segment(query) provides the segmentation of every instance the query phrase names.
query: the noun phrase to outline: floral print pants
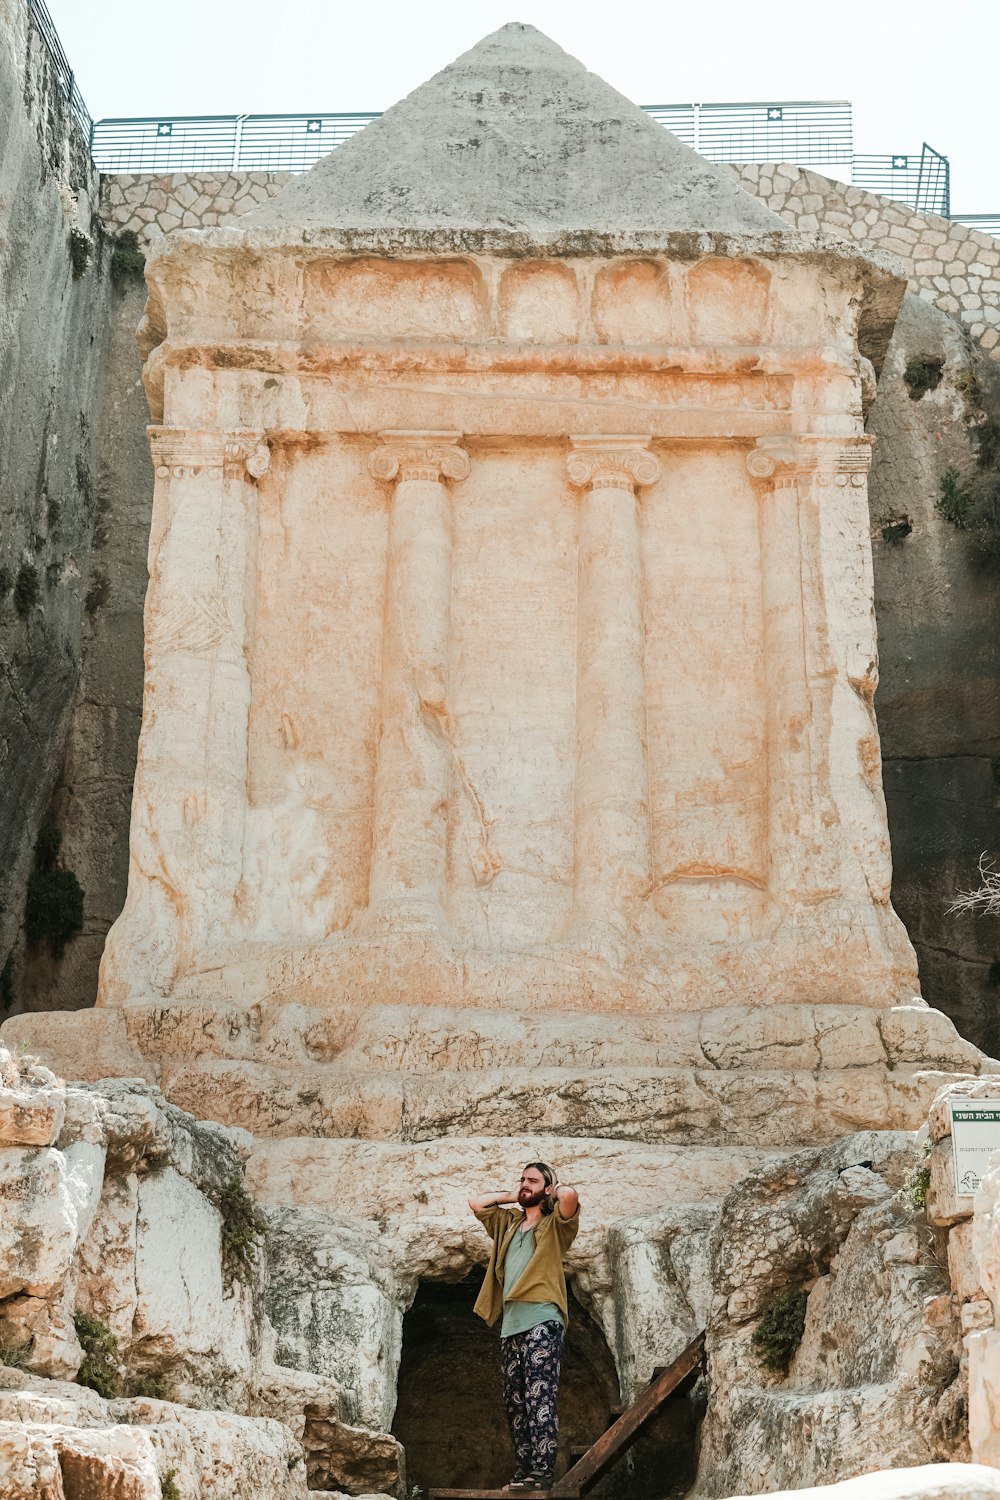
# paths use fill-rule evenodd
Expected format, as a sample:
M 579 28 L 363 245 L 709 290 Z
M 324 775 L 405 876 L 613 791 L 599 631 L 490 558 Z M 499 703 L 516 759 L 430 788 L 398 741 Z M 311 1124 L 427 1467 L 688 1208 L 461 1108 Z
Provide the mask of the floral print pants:
M 515 1455 L 515 1477 L 524 1477 L 529 1473 L 550 1475 L 554 1471 L 558 1441 L 558 1390 L 564 1334 L 563 1326 L 557 1320 L 534 1325 L 524 1332 L 500 1340 L 503 1391 L 508 1423 Z

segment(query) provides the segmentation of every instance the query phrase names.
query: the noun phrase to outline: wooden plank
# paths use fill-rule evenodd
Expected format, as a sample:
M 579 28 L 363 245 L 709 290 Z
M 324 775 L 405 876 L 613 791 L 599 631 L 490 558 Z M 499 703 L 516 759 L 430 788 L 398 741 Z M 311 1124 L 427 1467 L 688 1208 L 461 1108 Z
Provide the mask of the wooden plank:
M 703 1362 L 705 1336 L 702 1332 L 672 1364 L 662 1371 L 636 1400 L 597 1440 L 583 1457 L 557 1482 L 552 1491 L 553 1500 L 581 1500 L 604 1474 L 630 1447 L 648 1421 L 656 1415 L 675 1388 Z

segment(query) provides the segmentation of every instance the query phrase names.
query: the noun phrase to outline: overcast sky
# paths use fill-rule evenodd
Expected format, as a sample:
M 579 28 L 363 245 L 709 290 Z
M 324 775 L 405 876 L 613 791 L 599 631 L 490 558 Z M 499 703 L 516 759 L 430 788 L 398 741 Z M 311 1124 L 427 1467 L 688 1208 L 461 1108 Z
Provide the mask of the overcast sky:
M 389 106 L 488 32 L 513 19 L 533 23 L 637 103 L 849 99 L 854 103 L 855 151 L 918 153 L 924 140 L 951 158 L 953 212 L 1000 212 L 1000 117 L 996 97 L 996 70 L 1000 52 L 1000 0 L 834 0 L 828 5 L 799 0 L 690 0 L 686 3 L 574 0 L 272 0 L 47 0 L 93 117 L 378 110 Z

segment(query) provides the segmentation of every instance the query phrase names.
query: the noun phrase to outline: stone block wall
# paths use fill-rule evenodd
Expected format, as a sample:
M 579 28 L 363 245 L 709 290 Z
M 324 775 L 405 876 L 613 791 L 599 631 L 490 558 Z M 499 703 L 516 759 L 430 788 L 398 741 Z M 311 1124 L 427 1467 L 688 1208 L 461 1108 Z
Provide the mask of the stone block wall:
M 962 322 L 983 350 L 1000 359 L 1000 239 L 939 216 L 914 211 L 906 204 L 849 186 L 791 164 L 741 163 L 731 168 L 743 186 L 790 223 L 806 233 L 826 228 L 874 249 L 888 251 L 905 261 L 912 291 Z

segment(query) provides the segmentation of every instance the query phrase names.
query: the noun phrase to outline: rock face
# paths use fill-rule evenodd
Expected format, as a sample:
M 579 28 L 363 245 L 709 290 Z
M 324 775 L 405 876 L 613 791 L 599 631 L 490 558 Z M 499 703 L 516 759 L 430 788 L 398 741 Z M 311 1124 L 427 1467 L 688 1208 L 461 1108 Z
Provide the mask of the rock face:
M 3 100 L 3 182 L 0 194 L 0 488 L 4 497 L 0 525 L 0 659 L 5 684 L 0 709 L 0 1014 L 9 1007 L 15 984 L 14 944 L 21 924 L 36 837 L 59 773 L 80 666 L 97 498 L 95 483 L 101 373 L 110 316 L 108 258 L 97 223 L 98 179 L 82 135 L 23 0 L 11 0 L 0 10 L 0 96 Z M 44 948 L 50 936 L 41 910 L 32 927 Z
M 1000 636 L 994 566 L 978 554 L 972 539 L 937 512 L 942 479 L 950 469 L 964 478 L 975 466 L 981 435 L 997 408 L 995 369 L 975 357 L 967 336 L 952 320 L 916 297 L 905 298 L 868 426 L 877 439 L 870 486 L 876 610 L 882 668 L 878 707 L 893 858 L 893 900 L 916 947 L 924 993 L 987 1051 L 994 1050 L 1000 919 L 947 913 L 955 894 L 978 884 L 979 855 L 1000 848 L 996 774 L 1000 747 Z M 937 365 L 938 383 L 915 399 L 903 377 L 911 363 Z
M 871 1133 L 846 1138 L 827 1151 L 794 1155 L 739 1184 L 725 1200 L 713 1235 L 709 1274 L 713 1298 L 708 1340 L 710 1399 L 703 1435 L 697 1489 L 700 1494 L 760 1493 L 852 1476 L 874 1465 L 890 1467 L 966 1458 L 965 1384 L 960 1375 L 962 1333 L 939 1241 L 902 1192 L 915 1160 L 911 1137 Z M 754 1346 L 780 1298 L 808 1292 L 800 1341 Z M 764 1360 L 790 1353 L 784 1368 L 770 1372 Z

